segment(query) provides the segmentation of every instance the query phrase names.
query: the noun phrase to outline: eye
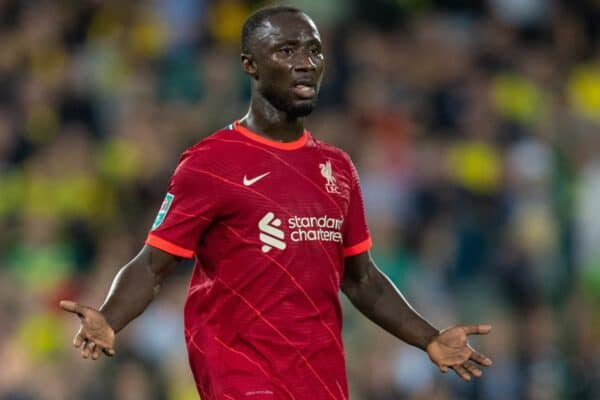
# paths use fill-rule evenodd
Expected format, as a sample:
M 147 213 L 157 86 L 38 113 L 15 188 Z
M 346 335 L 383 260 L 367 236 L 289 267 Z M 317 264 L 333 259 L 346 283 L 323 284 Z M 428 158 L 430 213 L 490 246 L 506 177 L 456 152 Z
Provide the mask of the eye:
M 320 55 L 322 51 L 320 47 L 316 47 L 316 46 L 311 48 L 311 53 L 314 55 Z
M 284 54 L 287 55 L 291 55 L 293 52 L 293 48 L 290 46 L 285 46 L 281 48 L 280 47 L 279 52 Z

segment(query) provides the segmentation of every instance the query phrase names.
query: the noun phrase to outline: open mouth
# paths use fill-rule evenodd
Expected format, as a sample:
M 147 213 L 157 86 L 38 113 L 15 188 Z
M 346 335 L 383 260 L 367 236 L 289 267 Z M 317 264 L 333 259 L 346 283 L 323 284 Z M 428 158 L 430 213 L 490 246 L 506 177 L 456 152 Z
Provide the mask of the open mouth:
M 294 93 L 299 97 L 305 99 L 310 99 L 316 96 L 316 88 L 314 84 L 307 82 L 295 82 L 292 88 Z

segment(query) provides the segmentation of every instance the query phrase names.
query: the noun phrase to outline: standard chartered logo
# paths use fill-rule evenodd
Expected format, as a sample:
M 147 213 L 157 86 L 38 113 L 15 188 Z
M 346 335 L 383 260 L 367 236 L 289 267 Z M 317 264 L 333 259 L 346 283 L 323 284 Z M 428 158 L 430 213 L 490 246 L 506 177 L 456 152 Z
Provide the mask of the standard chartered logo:
M 316 241 L 342 243 L 343 239 L 342 233 L 343 219 L 330 217 L 326 215 L 317 217 L 313 216 L 293 216 L 287 219 L 287 227 L 289 230 L 289 239 L 293 242 Z M 258 224 L 260 233 L 259 235 L 260 241 L 263 243 L 262 250 L 265 254 L 274 248 L 282 250 L 286 249 L 285 234 L 282 228 L 282 221 L 278 218 L 276 218 L 273 212 L 267 212 L 261 219 Z
M 274 247 L 281 250 L 285 249 L 286 245 L 284 241 L 284 232 L 280 229 L 277 228 L 281 226 L 281 219 L 275 218 L 274 213 L 269 212 L 263 216 L 258 225 L 260 232 L 259 238 L 263 245 L 261 249 L 265 253 L 269 252 Z

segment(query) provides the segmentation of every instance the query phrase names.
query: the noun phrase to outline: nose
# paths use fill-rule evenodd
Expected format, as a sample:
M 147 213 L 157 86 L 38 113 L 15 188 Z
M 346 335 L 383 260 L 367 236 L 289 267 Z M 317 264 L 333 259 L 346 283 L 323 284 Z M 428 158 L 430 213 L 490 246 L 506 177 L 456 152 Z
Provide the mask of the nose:
M 318 61 L 315 59 L 310 50 L 304 50 L 306 51 L 301 51 L 296 54 L 294 65 L 294 69 L 298 71 L 312 71 L 316 69 Z

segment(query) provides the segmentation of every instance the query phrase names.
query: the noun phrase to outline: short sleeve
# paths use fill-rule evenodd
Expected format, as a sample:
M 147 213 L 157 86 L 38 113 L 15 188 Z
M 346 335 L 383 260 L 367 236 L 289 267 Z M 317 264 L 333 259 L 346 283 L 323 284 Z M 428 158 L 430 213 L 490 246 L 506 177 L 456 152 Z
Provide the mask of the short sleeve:
M 351 160 L 348 158 L 351 172 L 351 183 L 349 199 L 349 204 L 344 229 L 344 250 L 343 252 L 345 257 L 356 255 L 369 250 L 372 245 L 371 237 L 368 229 L 363 202 L 358 174 Z
M 219 197 L 216 193 L 215 183 L 209 172 L 201 166 L 206 163 L 199 159 L 198 155 L 184 155 L 170 180 L 168 190 L 154 222 L 146 240 L 147 244 L 179 257 L 188 258 L 193 257 L 196 248 L 203 234 L 215 217 L 219 206 L 218 201 Z

